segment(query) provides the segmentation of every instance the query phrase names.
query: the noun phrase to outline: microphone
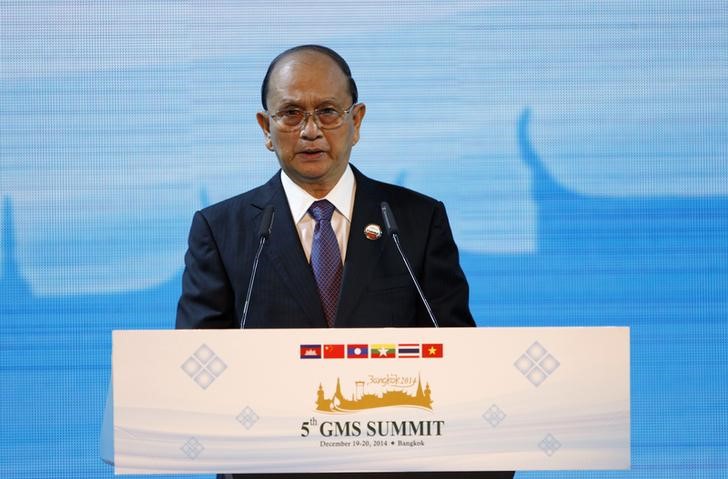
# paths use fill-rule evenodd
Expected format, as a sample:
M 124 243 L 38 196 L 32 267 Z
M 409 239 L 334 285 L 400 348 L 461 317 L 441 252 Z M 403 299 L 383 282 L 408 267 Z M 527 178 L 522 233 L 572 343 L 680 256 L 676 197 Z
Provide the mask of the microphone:
M 394 216 L 388 203 L 382 201 L 380 205 L 387 235 L 391 236 L 401 257 L 421 299 L 434 326 L 439 328 L 439 325 L 436 319 L 429 303 L 424 294 L 402 249 L 399 238 L 399 231 Z
M 274 207 L 271 205 L 267 205 L 264 209 L 262 214 L 262 218 L 259 227 L 258 233 L 258 237 L 267 239 L 270 236 L 271 232 L 274 214 Z
M 240 322 L 240 329 L 244 329 L 247 318 L 252 291 L 260 256 L 267 239 L 270 236 L 275 212 L 273 205 L 268 205 L 264 208 L 258 231 L 259 244 L 255 255 L 245 301 L 243 311 Z

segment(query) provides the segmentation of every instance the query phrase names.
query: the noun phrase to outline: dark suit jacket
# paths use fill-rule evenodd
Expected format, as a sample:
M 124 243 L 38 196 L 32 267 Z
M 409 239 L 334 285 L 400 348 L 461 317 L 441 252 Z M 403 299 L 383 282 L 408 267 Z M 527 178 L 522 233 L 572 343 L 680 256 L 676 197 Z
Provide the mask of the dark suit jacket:
M 262 186 L 197 212 L 192 222 L 183 278 L 183 291 L 178 305 L 177 328 L 238 328 L 258 240 L 257 236 L 262 209 L 270 203 L 275 209 L 272 231 L 261 256 L 245 328 L 288 328 L 327 327 L 312 270 L 304 254 L 280 179 L 280 172 Z M 335 327 L 426 327 L 432 325 L 391 239 L 384 235 L 376 242 L 365 238 L 364 227 L 372 223 L 383 225 L 380 202 L 388 201 L 399 225 L 401 243 L 441 326 L 475 326 L 468 305 L 468 285 L 459 264 L 458 253 L 442 203 L 407 189 L 371 180 L 353 168 L 357 185 L 340 298 Z
M 275 209 L 272 231 L 261 256 L 245 328 L 327 328 L 312 270 L 305 257 L 280 179 L 280 172 L 262 186 L 197 212 L 192 222 L 183 278 L 183 289 L 177 312 L 177 328 L 239 328 L 254 256 L 259 242 L 257 235 L 263 208 L 270 203 Z M 387 201 L 396 217 L 404 250 L 441 326 L 475 326 L 468 305 L 468 285 L 459 264 L 458 255 L 443 203 L 404 188 L 371 180 L 352 167 L 357 185 L 338 310 L 335 327 L 427 327 L 432 325 L 391 239 L 385 235 L 374 241 L 365 238 L 364 229 L 369 223 L 383 225 L 380 202 Z M 289 474 L 256 475 L 265 478 L 388 478 L 410 477 L 419 479 L 470 478 L 504 479 L 513 477 L 513 473 L 473 473 Z M 222 475 L 218 477 L 254 477 L 250 475 Z

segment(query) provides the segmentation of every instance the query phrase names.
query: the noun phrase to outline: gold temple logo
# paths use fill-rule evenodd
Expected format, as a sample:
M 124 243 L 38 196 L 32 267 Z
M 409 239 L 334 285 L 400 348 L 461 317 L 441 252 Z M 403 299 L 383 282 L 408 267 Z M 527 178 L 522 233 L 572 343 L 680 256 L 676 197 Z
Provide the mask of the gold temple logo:
M 342 391 L 340 378 L 337 378 L 336 390 L 331 398 L 326 398 L 326 393 L 320 383 L 317 394 L 316 410 L 324 412 L 352 412 L 369 409 L 397 406 L 414 407 L 432 410 L 431 390 L 427 382 L 423 390 L 421 378 L 417 377 L 417 390 L 414 395 L 398 389 L 393 390 L 389 389 L 385 390 L 379 394 L 365 393 L 365 381 L 355 381 L 355 389 L 350 399 L 345 398 Z

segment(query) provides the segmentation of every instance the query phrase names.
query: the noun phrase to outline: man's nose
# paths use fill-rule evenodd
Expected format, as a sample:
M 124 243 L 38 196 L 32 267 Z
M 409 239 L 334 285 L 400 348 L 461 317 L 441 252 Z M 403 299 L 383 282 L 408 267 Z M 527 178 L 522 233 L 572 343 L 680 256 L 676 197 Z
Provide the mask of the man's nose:
M 315 119 L 314 114 L 309 114 L 304 120 L 301 130 L 301 137 L 307 139 L 313 139 L 318 138 L 322 134 L 320 129 Z

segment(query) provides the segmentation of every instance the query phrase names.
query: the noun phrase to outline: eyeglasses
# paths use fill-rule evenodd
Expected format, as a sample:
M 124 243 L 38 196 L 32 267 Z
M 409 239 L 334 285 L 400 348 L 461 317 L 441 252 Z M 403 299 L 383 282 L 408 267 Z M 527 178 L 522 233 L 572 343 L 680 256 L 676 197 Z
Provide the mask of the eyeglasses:
M 289 132 L 301 130 L 307 123 L 309 117 L 312 116 L 316 124 L 320 129 L 330 130 L 340 127 L 343 123 L 345 116 L 350 113 L 358 103 L 354 103 L 347 109 L 343 111 L 331 106 L 324 107 L 316 109 L 312 112 L 294 108 L 287 108 L 279 111 L 274 114 L 268 113 L 280 130 Z

